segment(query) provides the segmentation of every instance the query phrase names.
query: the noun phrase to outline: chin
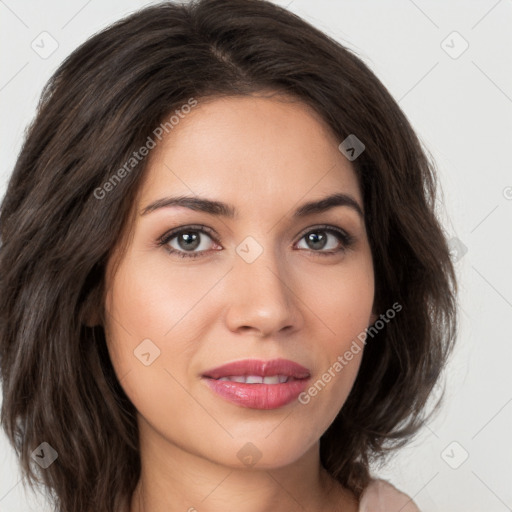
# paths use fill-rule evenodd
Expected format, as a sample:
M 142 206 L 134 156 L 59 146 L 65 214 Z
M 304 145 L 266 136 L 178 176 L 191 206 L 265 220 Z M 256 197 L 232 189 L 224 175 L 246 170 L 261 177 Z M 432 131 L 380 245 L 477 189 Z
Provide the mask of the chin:
M 302 457 L 311 447 L 314 441 L 310 442 L 311 430 L 302 432 L 297 430 L 290 436 L 290 425 L 285 425 L 286 421 L 278 427 L 274 426 L 270 429 L 254 429 L 254 435 L 246 433 L 242 436 L 234 435 L 234 439 L 229 440 L 225 445 L 222 454 L 216 459 L 223 464 L 238 469 L 245 467 L 249 469 L 277 469 L 294 463 Z

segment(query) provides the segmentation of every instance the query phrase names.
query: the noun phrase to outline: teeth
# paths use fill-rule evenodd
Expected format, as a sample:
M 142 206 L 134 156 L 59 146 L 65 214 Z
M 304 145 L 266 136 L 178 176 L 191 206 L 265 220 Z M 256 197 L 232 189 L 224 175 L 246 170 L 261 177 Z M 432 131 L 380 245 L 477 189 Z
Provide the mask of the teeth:
M 259 376 L 247 376 L 245 382 L 247 384 L 263 383 L 263 377 Z
M 241 383 L 252 384 L 260 383 L 267 384 L 275 384 L 284 383 L 291 379 L 287 376 L 282 375 L 266 376 L 265 377 L 259 376 L 250 375 L 248 376 L 232 376 L 219 378 L 218 380 L 223 381 L 229 381 Z

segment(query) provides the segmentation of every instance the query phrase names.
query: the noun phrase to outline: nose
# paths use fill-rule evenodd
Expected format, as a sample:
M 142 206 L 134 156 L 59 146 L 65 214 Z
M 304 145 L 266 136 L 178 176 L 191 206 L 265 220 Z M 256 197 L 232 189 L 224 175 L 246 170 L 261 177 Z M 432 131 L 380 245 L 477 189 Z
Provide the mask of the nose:
M 234 266 L 227 276 L 225 295 L 229 301 L 225 320 L 229 329 L 233 332 L 242 332 L 246 331 L 261 337 L 269 337 L 285 331 L 290 333 L 302 328 L 304 318 L 300 308 L 302 304 L 293 273 L 286 266 L 286 262 L 277 254 L 266 248 L 261 255 L 254 261 L 249 263 L 239 256 L 235 257 Z

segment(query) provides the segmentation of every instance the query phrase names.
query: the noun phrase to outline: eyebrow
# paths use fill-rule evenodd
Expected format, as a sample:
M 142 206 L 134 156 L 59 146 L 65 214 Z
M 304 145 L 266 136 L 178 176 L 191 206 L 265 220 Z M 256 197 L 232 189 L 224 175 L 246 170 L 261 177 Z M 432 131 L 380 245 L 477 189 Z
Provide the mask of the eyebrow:
M 149 204 L 141 211 L 140 215 L 145 215 L 162 208 L 177 206 L 185 207 L 195 211 L 200 211 L 208 214 L 225 217 L 231 219 L 235 218 L 237 213 L 235 208 L 231 205 L 219 201 L 202 198 L 195 196 L 179 196 L 175 197 L 167 197 L 159 199 Z M 332 208 L 342 206 L 352 208 L 361 218 L 365 218 L 362 209 L 358 203 L 352 196 L 342 193 L 336 193 L 317 200 L 305 203 L 295 210 L 292 218 L 302 218 L 314 214 L 322 213 Z

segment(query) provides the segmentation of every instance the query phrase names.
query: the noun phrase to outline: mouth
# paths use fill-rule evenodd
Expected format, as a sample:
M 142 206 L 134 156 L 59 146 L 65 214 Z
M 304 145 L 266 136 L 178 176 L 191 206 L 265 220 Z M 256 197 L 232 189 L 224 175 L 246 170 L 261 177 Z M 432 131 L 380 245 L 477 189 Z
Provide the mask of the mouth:
M 291 403 L 305 388 L 310 377 L 310 373 L 307 368 L 292 361 L 283 359 L 276 359 L 271 361 L 251 360 L 236 361 L 207 371 L 202 376 L 211 390 L 224 399 L 242 407 L 257 409 L 275 409 Z
M 222 377 L 214 380 L 224 381 L 228 381 L 249 384 L 266 384 L 273 385 L 287 382 L 290 380 L 298 380 L 293 377 L 291 377 L 284 375 L 265 376 L 257 375 L 238 375 L 232 376 Z
M 202 376 L 208 378 L 217 379 L 246 379 L 244 380 L 235 380 L 235 382 L 244 382 L 250 384 L 276 384 L 284 382 L 289 379 L 293 379 L 297 380 L 307 378 L 310 376 L 309 370 L 303 366 L 293 361 L 284 359 L 277 359 L 266 361 L 251 359 L 247 359 L 226 364 L 206 371 Z

